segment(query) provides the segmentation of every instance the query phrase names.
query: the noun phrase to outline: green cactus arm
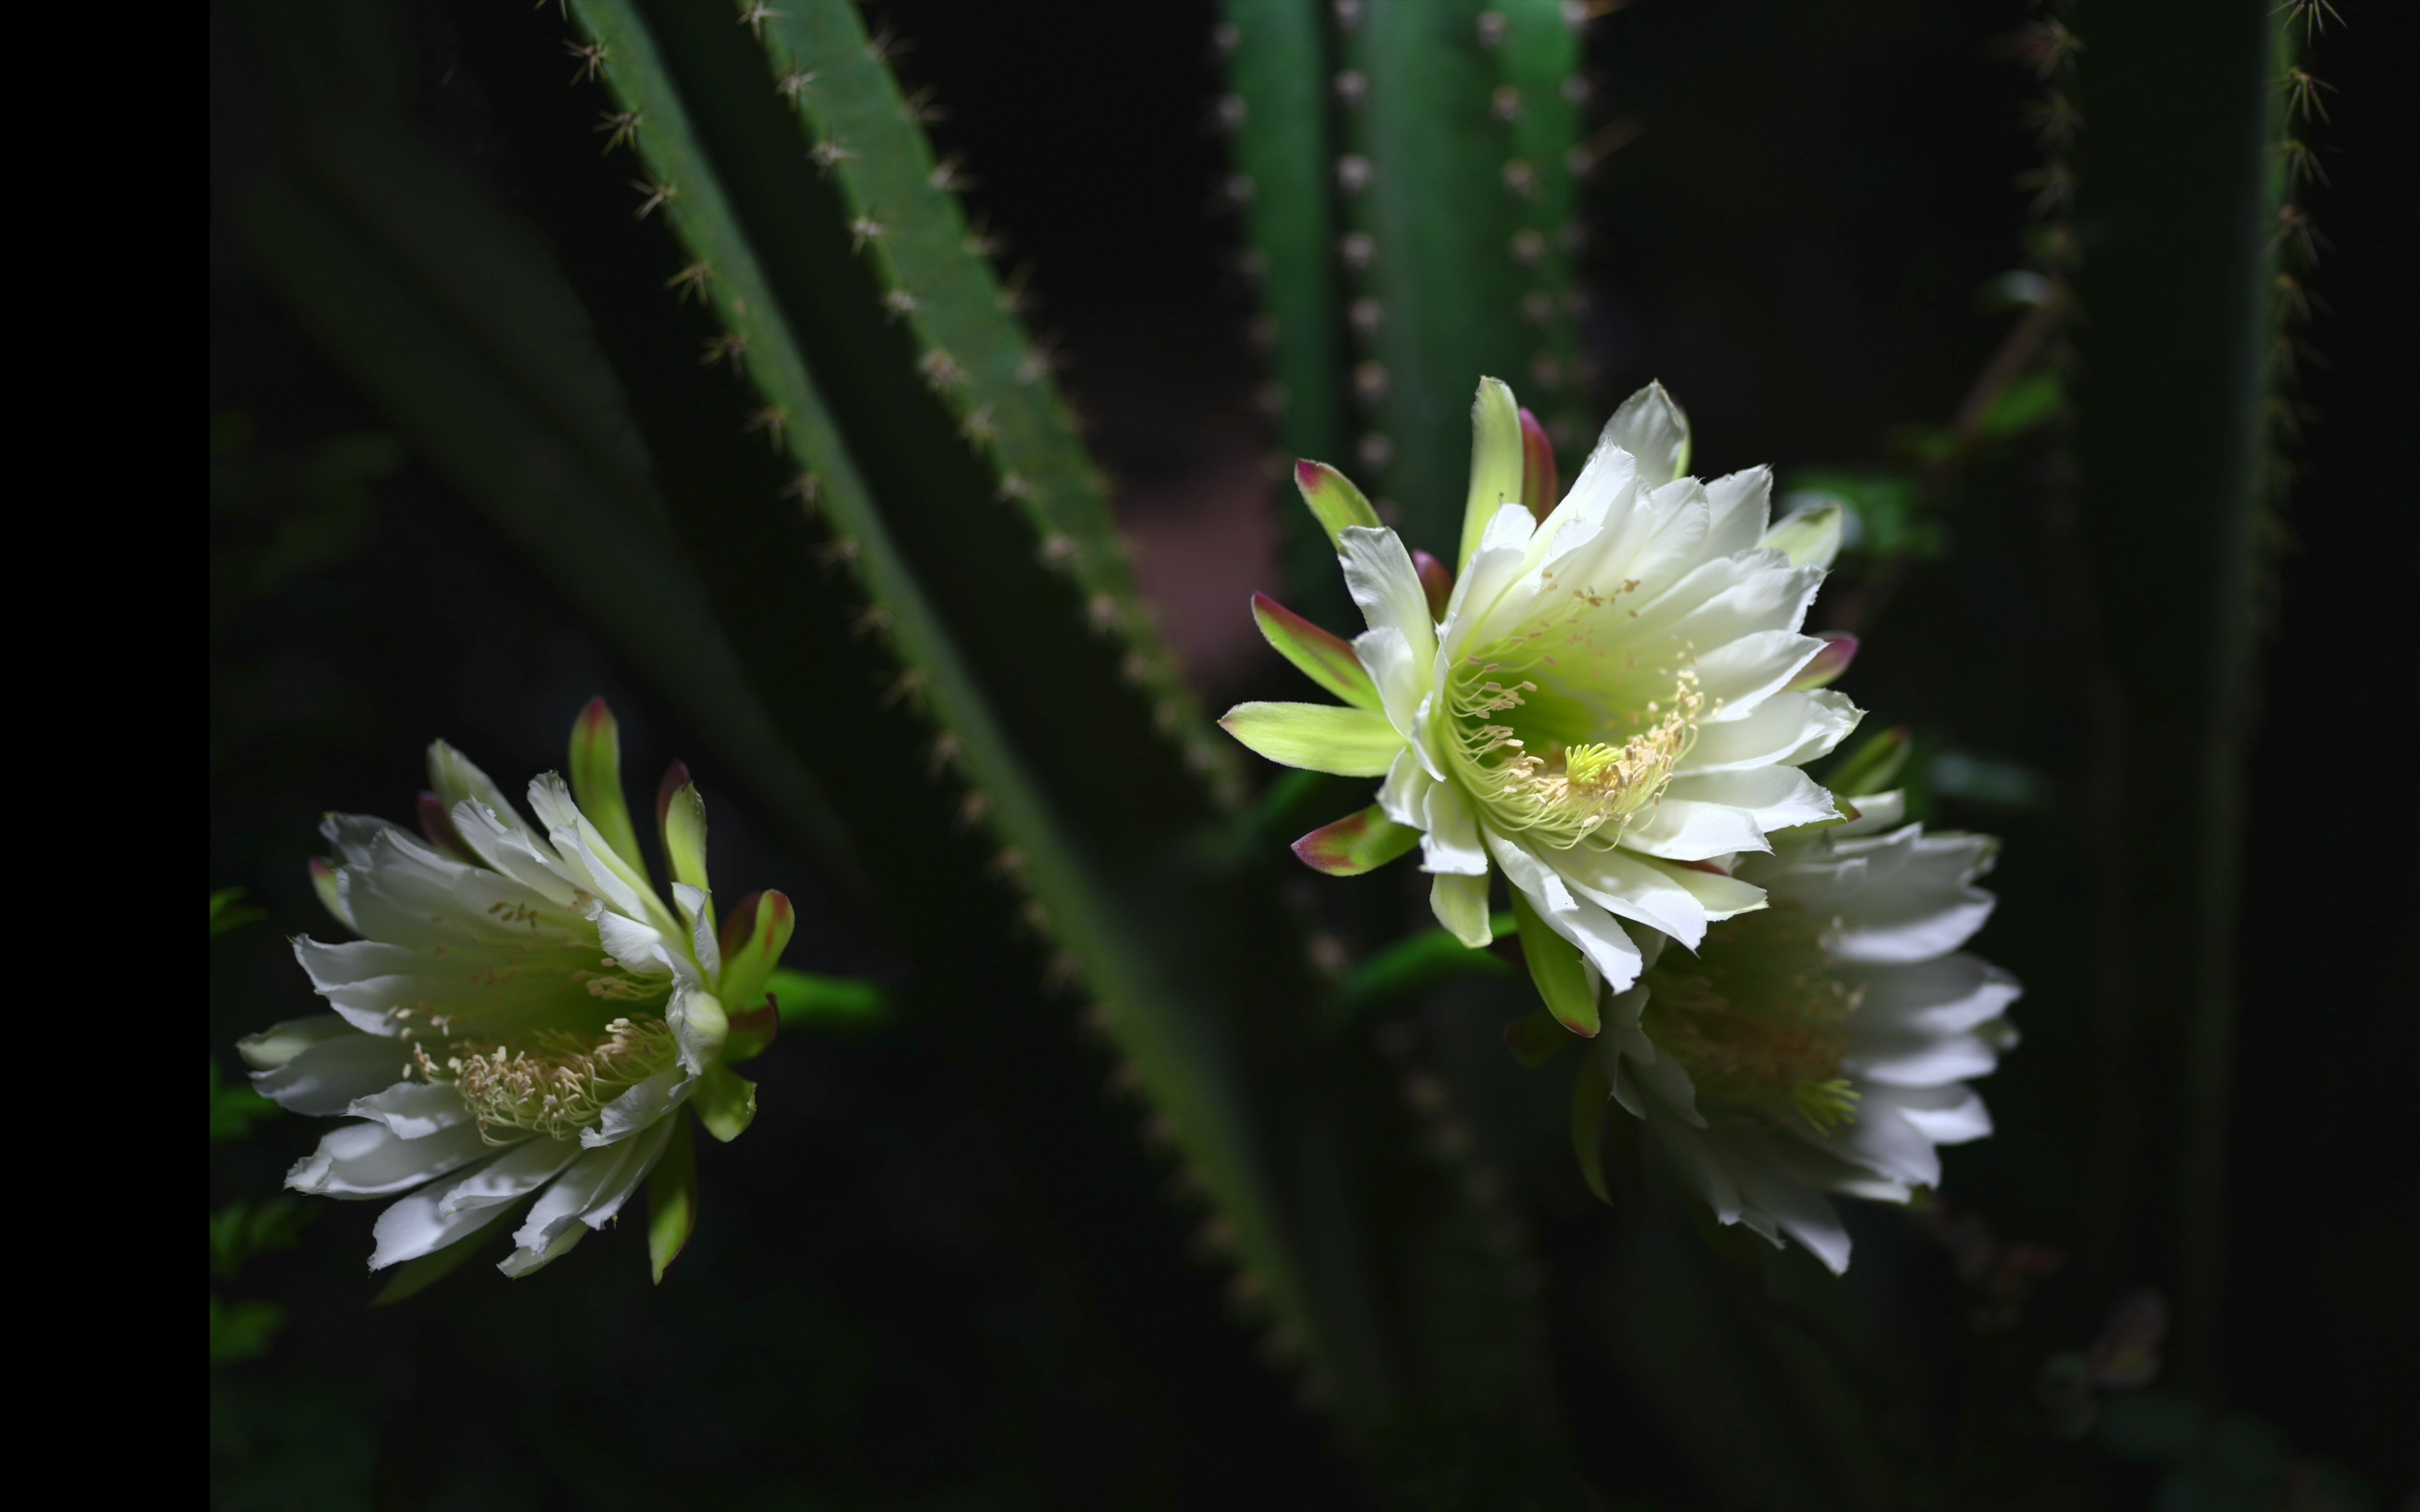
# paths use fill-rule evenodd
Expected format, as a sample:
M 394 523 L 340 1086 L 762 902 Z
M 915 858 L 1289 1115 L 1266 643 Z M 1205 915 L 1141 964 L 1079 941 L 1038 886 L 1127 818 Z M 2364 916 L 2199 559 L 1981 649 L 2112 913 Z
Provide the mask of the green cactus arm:
M 2080 92 L 2094 102 L 2075 149 L 2075 216 L 2091 237 L 2075 283 L 2077 522 L 2102 697 L 2092 791 L 2109 795 L 2095 826 L 2102 885 L 2100 971 L 2126 1105 L 2114 1116 L 2139 1120 L 2145 1162 L 2104 1162 L 2098 1252 L 2176 1288 L 2175 1362 L 2187 1388 L 2214 1392 L 2224 1238 L 2223 1156 L 2236 1008 L 2247 761 L 2255 688 L 2259 544 L 2267 444 L 2263 420 L 2282 184 L 2270 144 L 2276 38 L 2269 0 L 2234 0 L 2209 8 L 2183 38 L 2139 6 L 2079 2 L 2073 11 Z M 2124 1192 L 2129 1169 L 2152 1176 L 2145 1189 Z
M 1240 796 L 1240 764 L 1231 747 L 1215 736 L 1142 602 L 1110 517 L 1106 481 L 1091 463 L 1053 377 L 1049 354 L 1033 345 L 1016 316 L 1023 293 L 1002 286 L 955 198 L 955 162 L 937 163 L 919 119 L 849 6 L 814 6 L 769 13 L 755 31 L 768 79 L 778 85 L 812 70 L 815 80 L 784 95 L 805 133 L 807 148 L 846 144 L 829 170 L 888 296 L 906 295 L 899 321 L 917 342 L 919 370 L 990 467 L 993 496 L 1025 517 L 1038 548 L 1071 579 L 1095 632 L 1122 641 L 1128 674 L 1148 694 L 1158 729 L 1180 745 L 1187 764 L 1231 801 Z
M 1233 143 L 1233 171 L 1223 187 L 1224 197 L 1241 211 L 1249 247 L 1244 268 L 1260 290 L 1261 316 L 1253 336 L 1268 352 L 1279 441 L 1287 455 L 1349 464 L 1343 394 L 1343 313 L 1338 301 L 1337 218 L 1331 200 L 1330 83 L 1321 0 L 1226 0 L 1220 44 L 1226 52 L 1230 95 L 1219 106 Z M 1290 498 L 1280 501 L 1289 591 L 1316 619 L 1342 624 L 1351 609 L 1324 533 Z
M 996 712 L 1075 824 L 1098 811 L 1106 823 L 1094 838 L 1115 846 L 1152 834 L 1154 818 L 1200 809 L 1203 777 L 1223 803 L 1239 798 L 1239 758 L 1206 724 L 1154 630 L 1109 518 L 1102 480 L 1085 458 L 1042 355 L 1026 342 L 986 262 L 968 249 L 969 231 L 907 103 L 846 7 L 733 14 L 709 5 L 665 5 L 645 16 L 665 69 L 680 82 L 688 127 L 717 171 L 726 210 L 754 246 L 765 292 L 779 302 L 807 372 L 819 381 L 834 427 L 851 439 L 859 474 L 981 682 L 1025 685 Z M 1129 770 L 1122 812 L 1111 813 L 1099 795 L 1064 788 L 1087 759 Z M 635 145 L 644 153 L 652 117 L 625 105 L 640 123 Z M 1185 759 L 1182 767 L 1158 759 L 1171 742 Z M 1070 669 L 1064 677 L 1034 678 L 1043 666 Z
M 1078 844 L 1035 779 L 873 499 L 827 408 L 745 226 L 737 215 L 651 31 L 634 8 L 608 0 L 575 0 L 569 10 L 590 43 L 602 49 L 597 73 L 623 107 L 644 120 L 637 142 L 647 197 L 692 258 L 714 270 L 706 294 L 721 327 L 743 340 L 742 364 L 763 405 L 760 426 L 794 467 L 816 480 L 816 508 L 847 543 L 857 579 L 883 616 L 884 636 L 909 675 L 906 686 L 940 725 L 981 803 L 985 824 L 1020 858 L 1019 872 L 1052 935 L 1074 960 L 1089 991 L 1109 1009 L 1108 1026 L 1219 1213 L 1271 1316 L 1331 1378 L 1342 1377 L 1342 1362 L 1330 1360 L 1326 1322 L 1313 1311 L 1215 1018 L 1143 944 L 1150 936 Z M 745 520 L 723 526 L 745 533 Z M 778 533 L 763 544 L 781 550 Z
M 1588 377 L 1582 366 L 1578 318 L 1578 197 L 1581 178 L 1593 165 L 1580 133 L 1585 79 L 1581 36 L 1560 0 L 1497 0 L 1495 9 L 1505 19 L 1504 38 L 1497 54 L 1499 82 L 1496 100 L 1509 115 L 1510 159 L 1527 171 L 1526 188 L 1512 192 L 1513 237 L 1522 239 L 1514 261 L 1522 283 L 1516 304 L 1519 334 L 1530 347 L 1520 374 L 1505 374 L 1542 419 L 1566 464 L 1577 462 L 1603 418 L 1590 413 Z
M 407 430 L 431 464 L 551 575 L 778 820 L 814 847 L 845 887 L 862 889 L 861 870 L 815 779 L 784 749 L 704 595 L 687 574 L 662 570 L 673 547 L 645 483 L 643 455 L 611 420 L 620 397 L 571 323 L 527 316 L 566 296 L 528 234 L 400 133 L 381 141 L 365 123 L 312 146 L 321 173 L 307 183 L 269 181 L 243 207 L 247 239 L 283 301 L 366 392 Z M 484 276 L 457 278 L 442 270 L 467 252 Z M 331 207 L 321 179 L 341 186 L 350 203 Z M 385 231 L 413 227 L 403 243 L 383 240 Z

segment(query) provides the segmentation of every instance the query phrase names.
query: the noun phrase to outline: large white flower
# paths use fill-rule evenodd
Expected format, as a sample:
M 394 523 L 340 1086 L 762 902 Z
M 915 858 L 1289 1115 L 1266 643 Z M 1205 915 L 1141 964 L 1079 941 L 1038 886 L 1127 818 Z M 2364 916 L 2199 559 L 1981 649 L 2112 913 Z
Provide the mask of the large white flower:
M 1904 1202 L 1914 1187 L 1939 1185 L 1938 1146 L 1980 1138 L 1992 1131 L 1984 1103 L 1966 1082 L 1989 1072 L 2017 1036 L 2003 1015 L 2021 989 L 2009 975 L 1961 949 L 1987 919 L 1994 900 L 1972 884 L 1989 867 L 1998 842 L 1985 836 L 1899 827 L 1899 794 L 1856 798 L 1858 819 L 1738 862 L 1737 874 L 1764 887 L 1769 906 L 1713 926 L 1695 955 L 1665 949 L 1636 986 L 1608 1004 L 1606 1030 L 1589 1050 L 1609 1096 L 1645 1124 L 1724 1224 L 1740 1223 L 1776 1243 L 1793 1237 L 1836 1272 L 1846 1269 L 1851 1242 L 1827 1193 Z
M 1637 982 L 1644 959 L 1624 920 L 1695 948 L 1711 923 L 1759 906 L 1761 888 L 1706 865 L 1710 858 L 1769 849 L 1770 832 L 1838 817 L 1831 798 L 1798 768 L 1835 748 L 1860 717 L 1847 699 L 1816 687 L 1839 672 L 1850 648 L 1800 630 L 1839 538 L 1839 514 L 1828 508 L 1769 527 L 1770 471 L 1761 468 L 1704 483 L 1685 475 L 1690 436 L 1683 411 L 1654 384 L 1620 407 L 1569 494 L 1554 505 L 1550 456 L 1540 435 L 1525 449 L 1524 416 L 1505 384 L 1484 379 L 1474 406 L 1473 467 L 1456 582 L 1440 563 L 1416 557 L 1339 472 L 1301 463 L 1296 482 L 1335 541 L 1348 586 L 1369 626 L 1348 645 L 1264 599 L 1255 608 L 1271 642 L 1346 704 L 1243 703 L 1221 722 L 1245 744 L 1277 762 L 1347 776 L 1385 776 L 1375 807 L 1306 837 L 1295 848 L 1313 867 L 1352 875 L 1420 846 L 1437 919 L 1469 946 L 1488 943 L 1490 871 L 1506 874 L 1531 969 L 1555 1016 L 1578 1034 L 1597 1032 L 1599 980 L 1618 992 Z
M 529 784 L 530 824 L 484 773 L 442 740 L 430 747 L 419 836 L 380 819 L 332 813 L 321 826 L 338 858 L 312 864 L 323 903 L 360 940 L 336 945 L 296 937 L 296 956 L 334 1012 L 278 1025 L 240 1044 L 259 1090 L 293 1112 L 359 1118 L 329 1134 L 287 1176 L 295 1190 L 353 1200 L 400 1196 L 376 1222 L 372 1271 L 449 1251 L 516 1212 L 522 1217 L 501 1270 L 516 1277 L 539 1268 L 613 1218 L 671 1149 L 675 1180 L 689 1171 L 687 1107 L 726 1140 L 753 1118 L 754 1088 L 726 1067 L 768 1041 L 776 1019 L 765 988 L 794 924 L 788 900 L 772 891 L 744 902 L 719 933 L 707 884 L 703 802 L 678 764 L 667 776 L 657 808 L 673 880 L 669 908 L 648 879 L 620 784 L 617 728 L 600 700 L 574 724 L 570 785 L 551 772 Z M 658 1277 L 686 1234 L 694 1197 L 680 1191 L 652 1239 Z

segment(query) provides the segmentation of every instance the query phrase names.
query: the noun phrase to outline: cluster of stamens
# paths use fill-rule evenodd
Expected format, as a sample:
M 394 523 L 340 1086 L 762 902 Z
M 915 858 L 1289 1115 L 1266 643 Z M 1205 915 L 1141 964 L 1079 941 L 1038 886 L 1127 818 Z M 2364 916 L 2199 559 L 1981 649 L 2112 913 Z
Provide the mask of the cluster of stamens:
M 569 1138 L 598 1120 L 607 1103 L 672 1064 L 679 1052 L 672 1030 L 664 1019 L 619 1017 L 605 1026 L 601 1041 L 560 1028 L 536 1031 L 520 1047 L 463 1041 L 442 1045 L 436 1056 L 418 1043 L 412 1049 L 413 1067 L 426 1081 L 453 1083 L 473 1113 L 483 1134 L 493 1143 L 504 1142 L 495 1131 L 517 1131 Z
M 1671 950 L 1649 974 L 1651 998 L 1643 1024 L 1660 1050 L 1674 1055 L 1690 1072 L 1702 1106 L 1713 1104 L 1785 1119 L 1793 1114 L 1821 1134 L 1854 1119 L 1858 1094 L 1839 1068 L 1861 995 L 1832 972 L 1821 923 L 1787 901 L 1774 900 L 1766 908 L 1714 924 L 1695 960 Z
M 1495 826 L 1556 849 L 1569 849 L 1588 841 L 1609 845 L 1655 803 L 1693 739 L 1705 700 L 1686 645 L 1670 646 L 1671 663 L 1641 672 L 1637 659 L 1641 645 L 1622 627 L 1638 612 L 1622 603 L 1639 585 L 1628 580 L 1607 589 L 1558 585 L 1551 570 L 1543 579 L 1549 607 L 1479 656 L 1466 656 L 1446 682 L 1445 702 L 1465 778 Z M 1504 717 L 1541 691 L 1541 678 L 1552 692 L 1568 686 L 1605 688 L 1664 687 L 1671 691 L 1631 707 L 1626 722 L 1614 711 L 1604 711 L 1603 740 L 1532 745 Z M 1581 671 L 1592 663 L 1602 671 L 1593 677 Z

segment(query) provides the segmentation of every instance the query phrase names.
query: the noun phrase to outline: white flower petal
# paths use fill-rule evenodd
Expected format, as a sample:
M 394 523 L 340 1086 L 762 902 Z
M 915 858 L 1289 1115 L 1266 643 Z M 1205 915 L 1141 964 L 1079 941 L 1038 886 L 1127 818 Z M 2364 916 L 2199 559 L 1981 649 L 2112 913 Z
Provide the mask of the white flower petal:
M 1690 428 L 1683 411 L 1658 382 L 1652 382 L 1623 401 L 1606 424 L 1599 442 L 1600 451 L 1609 444 L 1620 447 L 1637 458 L 1637 473 L 1643 486 L 1653 487 L 1669 482 L 1687 469 L 1690 448 Z
M 535 835 L 500 787 L 477 765 L 445 741 L 433 742 L 427 752 L 427 770 L 431 787 L 449 814 L 466 800 L 485 807 L 502 826 L 534 840 Z
M 403 1139 L 381 1122 L 346 1124 L 324 1136 L 316 1149 L 290 1168 L 285 1184 L 291 1189 L 315 1194 L 355 1198 L 386 1196 L 403 1191 L 487 1155 L 490 1150 L 475 1124 L 464 1124 L 419 1139 Z
M 1598 903 L 1576 895 L 1549 863 L 1521 842 L 1481 826 L 1490 852 L 1512 886 L 1519 887 L 1551 929 L 1576 947 L 1614 992 L 1625 992 L 1637 982 L 1644 964 L 1642 953 L 1613 916 Z
M 657 1121 L 687 1101 L 695 1089 L 697 1077 L 679 1067 L 671 1068 L 633 1086 L 604 1106 L 597 1123 L 582 1132 L 582 1145 L 592 1149 L 625 1140 Z
M 579 1153 L 540 1195 L 513 1236 L 516 1250 L 500 1267 L 509 1275 L 520 1276 L 538 1268 L 570 1246 L 558 1244 L 566 1230 L 580 1228 L 582 1216 L 630 1162 L 638 1147 L 627 1142 Z
M 1843 925 L 1830 944 L 1836 957 L 1847 963 L 1901 963 L 1926 960 L 1958 949 L 1985 924 L 1995 903 L 1990 894 L 1969 885 L 1969 880 L 1988 867 L 1994 844 L 1986 837 L 1954 834 L 1926 835 L 1915 825 L 1887 836 L 1842 842 L 1840 850 L 1862 856 L 1869 865 L 1865 886 L 1839 905 Z
M 1427 795 L 1436 780 L 1425 768 L 1415 748 L 1408 747 L 1395 758 L 1377 795 L 1377 803 L 1393 823 L 1416 828 L 1425 825 Z
M 1770 1144 L 1771 1136 L 1759 1132 L 1714 1141 L 1742 1194 L 1744 1214 L 1752 1211 L 1761 1214 L 1783 1233 L 1797 1241 L 1836 1274 L 1845 1273 L 1851 1255 L 1851 1241 L 1833 1203 L 1781 1166 L 1769 1151 L 1756 1147 Z
M 1893 1087 L 1931 1088 L 1987 1074 L 1997 1066 L 1997 1051 L 1975 1034 L 1939 1035 L 1910 1025 L 1886 1028 L 1858 1027 L 1853 1046 L 1842 1057 L 1842 1069 L 1862 1081 Z
M 662 1119 L 628 1144 L 633 1152 L 599 1188 L 581 1214 L 581 1221 L 592 1229 L 600 1230 L 614 1218 L 658 1163 L 669 1143 L 675 1127 L 673 1119 Z
M 600 903 L 595 904 L 592 918 L 604 950 L 627 969 L 643 976 L 674 977 L 677 946 L 653 926 L 608 909 Z
M 1618 528 L 1626 518 L 1640 488 L 1638 458 L 1624 447 L 1609 423 L 1599 439 L 1578 475 L 1552 517 L 1602 528 Z
M 1784 766 L 1766 767 L 1675 777 L 1669 783 L 1665 800 L 1726 805 L 1749 816 L 1762 833 L 1838 818 L 1838 810 L 1829 795 L 1798 768 Z M 1764 849 L 1761 844 L 1740 849 Z
M 1353 650 L 1377 687 L 1384 711 L 1394 729 L 1408 742 L 1417 738 L 1416 718 L 1428 688 L 1425 660 L 1417 660 L 1403 634 L 1392 627 L 1368 630 L 1353 640 Z
M 1974 955 L 1961 952 L 1918 963 L 1864 964 L 1843 974 L 1845 982 L 1857 992 L 1861 1005 L 1852 1029 L 1895 1028 L 1902 1024 L 1921 1025 L 1928 1032 L 1946 1034 L 1966 1032 L 2000 1016 L 2021 996 L 2022 987 L 2011 975 Z
M 566 1252 L 585 1229 L 602 1227 L 618 1211 L 662 1151 L 670 1125 L 646 1136 L 580 1153 L 538 1198 L 514 1237 L 517 1248 L 498 1268 L 515 1278 L 532 1273 Z
M 1986 1137 L 1993 1131 L 1992 1121 L 1982 1098 L 1970 1087 L 1955 1085 L 1930 1088 L 1895 1089 L 1891 1094 L 1898 1115 L 1937 1144 L 1958 1144 Z
M 522 1198 L 551 1180 L 582 1152 L 577 1141 L 540 1136 L 525 1140 L 498 1158 L 441 1189 L 430 1188 L 435 1196 L 434 1216 L 444 1219 L 458 1212 L 503 1206 Z
M 345 1110 L 349 1116 L 369 1119 L 383 1124 L 401 1139 L 417 1140 L 470 1121 L 473 1115 L 456 1087 L 449 1083 L 399 1081 L 381 1091 L 354 1100 Z
M 471 1241 L 508 1214 L 507 1206 L 442 1211 L 440 1189 L 432 1187 L 403 1196 L 382 1211 L 374 1227 L 375 1248 L 368 1266 L 374 1272 L 420 1257 L 458 1243 Z
M 710 896 L 702 888 L 681 881 L 671 884 L 675 904 L 685 921 L 691 925 L 690 960 L 675 960 L 675 972 L 685 980 L 696 980 L 702 982 L 720 979 L 721 968 L 721 948 L 715 930 Z M 690 970 L 693 963 L 696 972 Z
M 1349 591 L 1372 629 L 1391 628 L 1402 632 L 1416 663 L 1426 663 L 1434 655 L 1437 639 L 1424 589 L 1403 541 L 1390 530 L 1356 526 L 1346 528 L 1340 536 L 1339 552 Z
M 1781 690 L 1826 643 L 1818 638 L 1782 629 L 1755 632 L 1699 653 L 1697 658 L 1698 687 L 1707 702 L 1698 720 L 1700 727 L 1746 717 L 1761 701 Z
M 562 776 L 550 772 L 532 779 L 528 796 L 566 872 L 580 886 L 627 917 L 668 923 L 668 912 L 654 895 L 652 887 L 615 854 L 581 810 Z
M 1480 837 L 1476 818 L 1461 789 L 1450 783 L 1436 783 L 1427 789 L 1422 839 L 1424 872 L 1484 878 L 1489 871 L 1488 854 Z
M 1761 466 L 1712 481 L 1706 485 L 1712 517 L 1704 548 L 1709 556 L 1723 556 L 1757 548 L 1768 523 L 1772 481 L 1771 468 Z
M 1667 1152 L 1686 1185 L 1693 1187 L 1710 1207 L 1718 1220 L 1726 1225 L 1739 1222 L 1744 1211 L 1740 1189 L 1713 1147 L 1710 1132 L 1701 1127 L 1652 1119 L 1645 1124 L 1649 1134 Z
M 1621 842 L 1623 848 L 1675 861 L 1703 860 L 1723 854 L 1769 849 L 1762 831 L 1750 815 L 1729 804 L 1698 802 L 1673 795 L 1668 790 L 1646 816 L 1624 832 Z
M 1770 766 L 1796 766 L 1827 753 L 1854 730 L 1863 714 L 1844 696 L 1829 690 L 1780 691 L 1758 702 L 1744 717 L 1700 726 L 1691 746 L 1675 767 L 1677 774 L 1687 775 Z
M 480 800 L 466 798 L 452 809 L 450 816 L 462 841 L 489 867 L 517 882 L 559 909 L 574 904 L 581 884 L 551 848 L 522 825 L 517 816 L 509 820 Z
M 1693 949 L 1701 942 L 1709 920 L 1695 893 L 1680 885 L 1667 870 L 1651 861 L 1610 849 L 1583 844 L 1545 857 L 1577 894 L 1616 914 L 1664 933 Z
M 1889 792 L 1862 795 L 1851 800 L 1859 816 L 1832 831 L 1835 840 L 1861 837 L 1893 829 L 1900 825 L 1904 817 L 1905 796 L 1903 790 L 1894 790 Z
M 1940 1180 L 1940 1162 L 1932 1140 L 1901 1115 L 1888 1088 L 1864 1088 L 1854 1119 L 1814 1139 L 1840 1159 L 1854 1162 L 1906 1186 L 1938 1187 Z
M 254 1088 L 290 1112 L 315 1116 L 341 1114 L 355 1099 L 372 1094 L 403 1075 L 409 1058 L 407 1046 L 396 1040 L 358 1031 L 337 1014 L 322 1016 L 342 1026 L 343 1032 L 319 1038 L 276 1067 L 252 1074 Z

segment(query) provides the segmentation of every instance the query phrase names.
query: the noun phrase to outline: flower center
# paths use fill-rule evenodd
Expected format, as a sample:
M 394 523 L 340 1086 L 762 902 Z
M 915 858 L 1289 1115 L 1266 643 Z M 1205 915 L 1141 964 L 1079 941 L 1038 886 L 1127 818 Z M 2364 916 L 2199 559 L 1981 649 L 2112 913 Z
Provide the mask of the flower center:
M 1851 1019 L 1861 997 L 1835 975 L 1823 944 L 1823 925 L 1793 903 L 1776 898 L 1765 908 L 1714 924 L 1695 959 L 1670 949 L 1646 975 L 1651 995 L 1641 1024 L 1659 1049 L 1676 1056 L 1690 1073 L 1702 1104 L 1711 1103 L 1783 1121 L 1793 1115 L 1823 1134 L 1854 1119 L 1857 1093 L 1839 1071 Z
M 1452 717 L 1450 748 L 1492 824 L 1554 848 L 1569 849 L 1591 839 L 1610 845 L 1658 798 L 1691 740 L 1701 699 L 1692 669 L 1674 670 L 1663 697 L 1650 698 L 1626 719 L 1592 715 L 1589 704 L 1521 672 L 1527 669 L 1493 660 L 1465 662 L 1447 683 L 1447 707 Z
M 1643 632 L 1629 600 L 1639 585 L 1629 580 L 1604 590 L 1557 584 L 1549 572 L 1542 595 L 1506 634 L 1473 637 L 1474 649 L 1447 674 L 1443 703 L 1450 719 L 1445 751 L 1497 828 L 1556 849 L 1617 843 L 1632 823 L 1652 810 L 1693 740 L 1704 700 L 1690 646 L 1676 638 Z
M 453 1081 L 490 1142 L 500 1142 L 492 1131 L 500 1128 L 569 1138 L 598 1120 L 607 1103 L 675 1063 L 679 1051 L 672 1030 L 663 1018 L 620 1016 L 605 1026 L 601 1038 L 558 1029 L 539 1030 L 517 1047 L 464 1040 L 443 1047 L 442 1061 L 415 1043 L 413 1064 L 426 1081 Z
M 672 988 L 670 978 L 635 974 L 604 953 L 593 924 L 572 914 L 521 904 L 498 904 L 489 912 L 509 933 L 458 940 L 438 947 L 427 978 L 432 997 L 393 1011 L 411 1041 L 411 1072 L 422 1081 L 455 1085 L 492 1141 L 514 1130 L 570 1138 L 601 1118 L 603 1107 L 621 1092 L 674 1064 L 678 1050 L 662 1014 Z

